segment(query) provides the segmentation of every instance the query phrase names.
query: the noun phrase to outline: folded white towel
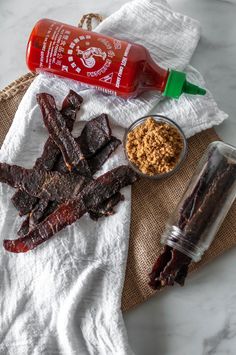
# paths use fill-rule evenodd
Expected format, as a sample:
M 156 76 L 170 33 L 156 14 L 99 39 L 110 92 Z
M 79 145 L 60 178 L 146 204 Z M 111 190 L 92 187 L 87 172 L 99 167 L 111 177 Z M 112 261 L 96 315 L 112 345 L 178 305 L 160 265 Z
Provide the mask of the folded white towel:
M 130 188 L 124 188 L 125 200 L 116 207 L 117 213 L 113 216 L 94 222 L 86 215 L 73 225 L 60 232 L 53 238 L 36 249 L 25 254 L 13 254 L 6 252 L 0 245 L 0 354 L 11 355 L 95 354 L 93 355 L 131 354 L 120 308 L 121 295 L 125 270 L 129 237 L 130 213 Z M 145 93 L 138 98 L 125 101 L 116 97 L 108 96 L 91 89 L 83 89 L 76 82 L 40 74 L 34 81 L 26 93 L 22 101 L 0 152 L 0 161 L 31 167 L 36 159 L 41 153 L 47 134 L 35 96 L 38 92 L 47 92 L 54 95 L 59 106 L 70 88 L 81 93 L 84 99 L 83 108 L 79 114 L 79 121 L 85 120 L 106 111 L 113 122 L 113 134 L 121 139 L 125 128 L 134 120 L 151 112 L 160 112 L 175 120 L 184 130 L 188 136 L 219 123 L 227 117 L 217 106 L 210 93 L 203 97 L 182 96 L 179 101 L 164 100 L 158 104 L 160 97 L 157 93 Z M 190 81 L 204 86 L 203 80 L 198 72 L 188 65 L 199 39 L 200 30 L 198 22 L 186 16 L 172 11 L 164 1 L 136 0 L 125 5 L 95 29 L 108 35 L 122 37 L 142 44 L 149 49 L 155 61 L 162 66 L 180 69 L 186 68 Z M 22 221 L 18 216 L 10 200 L 14 189 L 1 184 L 0 189 L 0 231 L 1 239 L 14 237 Z M 126 162 L 121 146 L 106 163 L 100 173 Z

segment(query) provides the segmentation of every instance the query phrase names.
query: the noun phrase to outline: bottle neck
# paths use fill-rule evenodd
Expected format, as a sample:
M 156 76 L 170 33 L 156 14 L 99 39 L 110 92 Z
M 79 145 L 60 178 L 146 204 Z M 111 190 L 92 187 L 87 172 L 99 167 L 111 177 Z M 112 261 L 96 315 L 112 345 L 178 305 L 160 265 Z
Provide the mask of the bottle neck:
M 180 230 L 177 226 L 171 225 L 172 226 L 168 225 L 167 226 L 162 236 L 161 240 L 162 244 L 167 245 L 178 250 L 179 251 L 184 254 L 191 258 L 194 262 L 196 262 L 200 261 L 202 256 L 204 252 L 204 250 L 197 245 L 192 243 L 189 239 L 189 237 L 187 238 L 184 232 Z
M 143 67 L 141 76 L 140 80 L 142 89 L 146 91 L 147 90 L 153 90 L 158 91 L 161 93 L 164 91 L 168 76 L 169 71 L 162 68 L 157 65 L 153 60 L 149 54 L 148 52 L 147 54 L 147 58 L 145 62 L 143 63 Z

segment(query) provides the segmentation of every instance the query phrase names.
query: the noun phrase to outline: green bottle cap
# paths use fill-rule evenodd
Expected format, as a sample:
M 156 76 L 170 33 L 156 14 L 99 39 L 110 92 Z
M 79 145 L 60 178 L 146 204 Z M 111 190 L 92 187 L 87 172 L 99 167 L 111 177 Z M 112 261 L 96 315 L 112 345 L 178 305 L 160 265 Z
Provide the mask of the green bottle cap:
M 183 72 L 176 71 L 174 70 L 170 70 L 163 95 L 172 98 L 178 99 L 182 93 L 185 93 L 193 95 L 204 95 L 206 94 L 206 90 L 198 86 L 191 83 L 186 80 L 186 74 Z

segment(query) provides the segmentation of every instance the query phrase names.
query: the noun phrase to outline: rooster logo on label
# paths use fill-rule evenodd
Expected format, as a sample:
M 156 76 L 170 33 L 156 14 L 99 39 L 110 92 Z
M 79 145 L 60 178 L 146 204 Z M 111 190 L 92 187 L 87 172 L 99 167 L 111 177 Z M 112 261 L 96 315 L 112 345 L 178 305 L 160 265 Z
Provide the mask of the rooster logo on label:
M 93 47 L 88 48 L 84 50 L 80 49 L 80 48 L 78 45 L 76 48 L 76 52 L 84 66 L 88 68 L 92 68 L 94 67 L 96 63 L 96 59 L 94 57 L 100 57 L 104 60 L 103 61 L 106 59 L 107 55 L 104 51 L 101 50 L 101 48 Z

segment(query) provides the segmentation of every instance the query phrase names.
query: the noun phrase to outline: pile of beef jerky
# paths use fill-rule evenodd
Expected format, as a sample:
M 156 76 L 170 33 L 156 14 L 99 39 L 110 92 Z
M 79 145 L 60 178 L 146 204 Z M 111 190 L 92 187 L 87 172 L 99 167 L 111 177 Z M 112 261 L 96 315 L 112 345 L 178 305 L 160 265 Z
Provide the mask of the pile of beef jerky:
M 120 140 L 112 136 L 107 116 L 103 114 L 86 123 L 79 137 L 74 138 L 71 132 L 79 109 L 83 101 L 81 96 L 71 90 L 64 100 L 60 112 L 57 108 L 53 96 L 46 93 L 37 94 L 37 101 L 41 109 L 44 123 L 50 135 L 45 144 L 41 157 L 37 159 L 32 169 L 26 169 L 19 166 L 0 163 L 0 181 L 18 189 L 12 198 L 12 202 L 21 216 L 27 215 L 18 232 L 19 239 L 13 240 L 4 240 L 3 244 L 6 250 L 16 253 L 29 251 L 50 238 L 59 231 L 75 222 L 87 212 L 94 221 L 103 216 L 108 216 L 114 213 L 114 206 L 124 198 L 120 192 L 121 188 L 133 183 L 138 179 L 135 172 L 127 166 L 119 166 L 94 180 L 93 175 L 97 172 L 115 149 L 121 144 Z

